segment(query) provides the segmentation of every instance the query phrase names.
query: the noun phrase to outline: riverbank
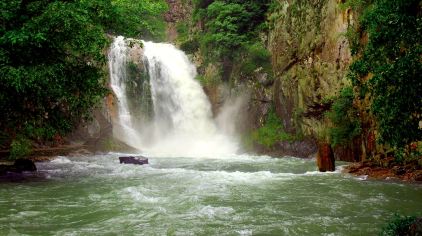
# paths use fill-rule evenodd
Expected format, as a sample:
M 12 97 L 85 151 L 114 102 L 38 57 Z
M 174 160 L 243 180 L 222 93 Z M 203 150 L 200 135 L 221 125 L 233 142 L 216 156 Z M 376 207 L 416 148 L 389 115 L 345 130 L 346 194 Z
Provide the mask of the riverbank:
M 71 153 L 83 151 L 90 152 L 88 151 L 87 150 L 88 146 L 81 144 L 74 144 L 70 145 L 62 145 L 55 147 L 50 147 L 38 148 L 32 149 L 30 154 L 27 158 L 36 161 L 44 161 L 49 160 L 55 157 L 56 156 L 65 156 L 70 154 Z M 0 160 L 2 160 L 7 159 L 11 151 L 7 150 L 0 150 Z
M 351 174 L 357 176 L 365 176 L 370 179 L 379 180 L 395 180 L 409 182 L 422 183 L 422 170 L 410 165 L 408 166 L 395 166 L 388 168 L 380 167 L 371 162 L 368 161 L 366 162 L 353 163 L 344 168 L 343 172 Z

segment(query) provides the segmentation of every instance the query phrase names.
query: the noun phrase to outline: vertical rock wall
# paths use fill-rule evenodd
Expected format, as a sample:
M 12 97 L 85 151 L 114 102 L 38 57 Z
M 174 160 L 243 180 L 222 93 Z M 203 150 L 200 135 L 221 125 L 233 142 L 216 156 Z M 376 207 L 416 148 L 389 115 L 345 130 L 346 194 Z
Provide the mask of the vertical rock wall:
M 288 1 L 279 1 L 276 10 L 269 16 L 270 22 L 269 48 L 272 53 L 272 61 L 276 78 L 274 86 L 274 102 L 278 116 L 282 119 L 286 132 L 316 139 L 320 141 L 326 141 L 327 129 L 330 125 L 328 120 L 324 117 L 324 112 L 330 109 L 330 98 L 337 96 L 341 88 L 349 83 L 345 78 L 346 71 L 352 60 L 349 46 L 346 36 L 347 29 L 353 22 L 353 16 L 351 10 L 341 10 L 337 0 L 314 0 L 304 1 L 296 0 Z M 336 148 L 335 153 L 336 159 L 351 161 L 358 161 L 361 155 L 360 148 L 360 140 L 355 140 L 349 146 Z
M 284 131 L 293 136 L 298 137 L 295 141 L 279 141 L 270 149 L 256 144 L 258 151 L 275 155 L 292 155 L 304 157 L 313 156 L 318 152 L 317 143 L 321 141 L 327 143 L 327 128 L 331 125 L 323 114 L 331 108 L 330 98 L 337 96 L 342 87 L 350 83 L 344 78 L 352 59 L 346 33 L 349 26 L 354 23 L 353 14 L 349 9 L 344 10 L 340 9 L 341 0 L 279 0 L 274 2 L 275 6 L 272 12 L 268 12 L 269 33 L 266 37 L 267 46 L 272 56 L 272 62 L 274 74 L 274 80 L 261 79 L 263 75 L 248 75 L 250 78 L 234 78 L 229 84 L 209 85 L 203 85 L 212 103 L 214 113 L 218 113 L 222 105 L 226 101 L 237 94 L 246 92 L 251 96 L 242 111 L 246 119 L 241 130 L 245 134 L 262 126 L 266 116 L 272 106 L 283 123 Z M 170 42 L 178 37 L 174 26 L 181 21 L 189 21 L 193 7 L 192 1 L 169 0 L 170 10 L 166 18 L 169 23 L 169 37 Z M 359 137 L 352 141 L 349 145 L 335 148 L 333 152 L 337 160 L 357 161 L 361 159 L 363 149 L 368 145 L 362 143 L 366 138 Z M 212 76 L 210 65 L 203 71 L 199 71 L 207 78 Z M 200 52 L 196 52 L 195 57 L 199 68 L 202 61 Z

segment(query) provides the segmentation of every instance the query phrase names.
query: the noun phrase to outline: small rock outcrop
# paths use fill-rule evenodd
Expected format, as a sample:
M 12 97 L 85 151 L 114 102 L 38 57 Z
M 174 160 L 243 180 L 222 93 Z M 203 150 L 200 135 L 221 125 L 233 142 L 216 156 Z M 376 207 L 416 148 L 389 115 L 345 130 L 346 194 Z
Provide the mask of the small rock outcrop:
M 407 235 L 412 236 L 421 236 L 422 234 L 422 218 L 417 218 L 409 227 L 409 231 Z
M 14 173 L 21 173 L 25 171 L 30 171 L 32 172 L 37 170 L 37 169 L 33 161 L 28 159 L 16 159 L 13 165 L 0 165 L 0 176 L 9 175 L 7 174 Z
M 331 147 L 328 143 L 323 143 L 318 145 L 317 164 L 320 172 L 333 171 L 335 171 L 335 160 L 333 151 Z
M 148 158 L 147 158 L 140 156 L 137 157 L 133 156 L 126 156 L 124 157 L 119 157 L 120 164 L 130 164 L 141 165 L 148 164 Z

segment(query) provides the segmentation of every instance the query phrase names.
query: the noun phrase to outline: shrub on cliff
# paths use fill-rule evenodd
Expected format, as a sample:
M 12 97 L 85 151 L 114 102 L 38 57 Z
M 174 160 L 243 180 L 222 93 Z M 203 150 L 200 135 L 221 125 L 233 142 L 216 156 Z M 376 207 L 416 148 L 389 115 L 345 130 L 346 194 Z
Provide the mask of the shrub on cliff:
M 284 127 L 281 119 L 277 115 L 273 107 L 268 113 L 264 122 L 263 126 L 252 132 L 251 137 L 253 142 L 263 145 L 268 148 L 272 148 L 277 142 L 282 141 L 294 141 L 297 137 L 289 134 L 284 131 Z
M 419 124 L 422 120 L 422 83 L 420 77 L 422 73 L 422 63 L 421 59 L 422 49 L 422 13 L 420 0 L 405 0 L 393 1 L 389 0 L 355 1 L 348 1 L 361 4 L 366 6 L 359 21 L 359 35 L 352 44 L 358 45 L 358 49 L 353 51 L 358 57 L 350 67 L 349 77 L 360 94 L 360 99 L 368 98 L 371 102 L 370 111 L 375 116 L 378 133 L 378 142 L 391 145 L 396 151 L 396 157 L 401 157 L 404 149 L 408 149 L 411 143 L 422 140 L 422 128 Z
M 11 142 L 10 154 L 9 159 L 13 160 L 24 157 L 31 153 L 31 144 L 29 140 L 24 137 L 19 137 L 15 139 L 14 139 L 12 143 Z
M 191 49 L 191 46 L 199 47 L 201 52 L 204 56 L 205 64 L 209 63 L 221 66 L 222 70 L 221 76 L 223 80 L 227 80 L 231 78 L 234 65 L 239 65 L 243 73 L 250 75 L 252 72 L 261 67 L 266 71 L 270 64 L 270 59 L 269 54 L 262 42 L 259 33 L 266 31 L 266 16 L 270 1 L 256 0 L 225 0 L 209 1 L 197 0 L 195 6 L 194 19 L 202 26 L 193 38 L 199 42 L 199 45 L 195 45 L 183 43 L 184 48 Z
M 333 146 L 339 145 L 343 145 L 347 144 L 351 142 L 353 138 L 360 134 L 361 130 L 359 121 L 357 111 L 353 104 L 354 96 L 352 87 L 344 87 L 341 92 L 339 96 L 335 98 L 330 111 L 325 114 L 330 119 L 333 124 L 333 127 L 329 128 L 328 133 L 330 141 Z

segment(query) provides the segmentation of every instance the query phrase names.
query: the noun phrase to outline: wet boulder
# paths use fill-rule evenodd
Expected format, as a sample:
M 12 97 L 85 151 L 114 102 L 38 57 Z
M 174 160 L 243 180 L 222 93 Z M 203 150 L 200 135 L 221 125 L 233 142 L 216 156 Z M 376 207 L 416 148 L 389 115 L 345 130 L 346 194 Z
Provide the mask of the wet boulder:
M 14 166 L 17 172 L 28 171 L 36 171 L 37 169 L 33 161 L 28 159 L 16 159 L 18 160 L 15 160 L 13 167 Z
M 335 160 L 333 151 L 330 145 L 326 143 L 322 143 L 318 145 L 317 162 L 318 168 L 320 172 L 333 171 L 335 171 Z
M 122 156 L 124 157 L 119 157 L 120 164 L 130 164 L 141 165 L 148 164 L 148 158 L 140 156 Z
M 3 176 L 18 174 L 22 173 L 23 172 L 33 172 L 37 170 L 37 169 L 33 161 L 28 159 L 19 159 L 15 160 L 13 165 L 0 165 L 0 175 Z
M 422 236 L 422 218 L 417 218 L 409 227 L 409 231 L 407 235 L 412 236 Z

